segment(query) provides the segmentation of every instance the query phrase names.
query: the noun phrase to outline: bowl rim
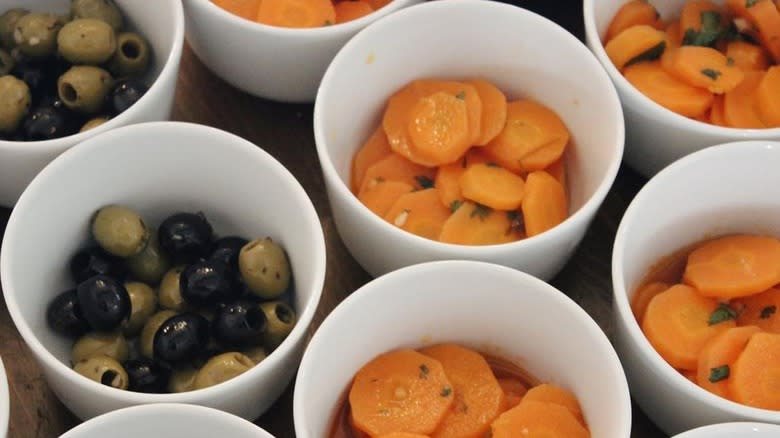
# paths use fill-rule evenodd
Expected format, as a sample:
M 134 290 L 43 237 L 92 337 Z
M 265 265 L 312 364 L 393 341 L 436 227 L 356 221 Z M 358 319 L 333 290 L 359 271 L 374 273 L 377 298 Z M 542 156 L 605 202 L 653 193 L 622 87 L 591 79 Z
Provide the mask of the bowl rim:
M 611 266 L 613 297 L 613 310 L 614 318 L 619 318 L 627 331 L 626 336 L 631 344 L 635 345 L 640 352 L 642 361 L 649 364 L 657 372 L 661 379 L 668 381 L 684 393 L 707 406 L 713 406 L 739 417 L 774 423 L 780 422 L 780 412 L 743 405 L 720 397 L 702 388 L 689 380 L 667 363 L 653 347 L 644 335 L 631 310 L 624 272 L 624 259 L 627 251 L 626 242 L 631 228 L 635 227 L 632 223 L 637 215 L 638 206 L 647 203 L 652 191 L 667 178 L 677 177 L 683 169 L 703 166 L 712 159 L 724 155 L 730 155 L 738 152 L 743 155 L 754 151 L 773 151 L 768 153 L 780 154 L 780 141 L 764 140 L 744 140 L 723 143 L 702 149 L 685 156 L 661 170 L 642 187 L 627 207 L 618 227 L 613 246 Z
M 85 385 L 96 394 L 130 404 L 166 402 L 180 403 L 219 397 L 245 386 L 251 377 L 283 365 L 283 359 L 294 351 L 294 343 L 306 336 L 322 295 L 326 273 L 327 257 L 324 234 L 319 217 L 311 200 L 300 183 L 289 170 L 265 150 L 245 139 L 229 132 L 209 126 L 186 122 L 158 121 L 124 126 L 97 135 L 67 150 L 46 165 L 23 192 L 9 218 L 0 250 L 0 281 L 3 285 L 3 296 L 10 315 L 19 333 L 38 360 L 44 362 L 59 376 L 67 380 L 68 384 L 80 386 Z M 232 148 L 247 159 L 255 160 L 265 168 L 270 168 L 279 173 L 294 191 L 292 199 L 296 199 L 302 209 L 302 214 L 310 218 L 310 232 L 315 237 L 311 243 L 312 263 L 305 268 L 311 269 L 312 281 L 311 293 L 302 309 L 296 309 L 297 317 L 296 325 L 284 341 L 262 361 L 242 374 L 222 383 L 210 387 L 179 393 L 150 394 L 123 390 L 103 385 L 77 373 L 52 354 L 41 342 L 22 314 L 17 301 L 17 294 L 11 292 L 12 281 L 8 258 L 3 256 L 17 243 L 13 231 L 21 223 L 28 204 L 35 203 L 33 196 L 40 186 L 47 184 L 51 174 L 69 166 L 73 160 L 81 160 L 89 156 L 92 149 L 111 147 L 115 138 L 136 137 L 153 138 L 160 132 L 179 132 L 183 130 L 197 133 L 202 137 L 216 138 L 220 148 Z
M 324 319 L 311 337 L 297 373 L 293 397 L 293 408 L 294 430 L 299 437 L 309 437 L 308 425 L 304 421 L 305 417 L 318 413 L 308 412 L 304 404 L 304 390 L 312 388 L 316 384 L 309 376 L 310 369 L 317 366 L 312 355 L 316 353 L 322 340 L 333 332 L 338 333 L 344 328 L 337 330 L 343 317 L 358 309 L 374 304 L 378 297 L 382 296 L 387 283 L 392 284 L 402 281 L 407 282 L 419 277 L 427 278 L 447 275 L 452 272 L 473 272 L 487 279 L 498 277 L 506 278 L 517 284 L 522 283 L 550 300 L 550 304 L 563 308 L 573 316 L 578 329 L 590 332 L 593 342 L 601 344 L 607 356 L 603 357 L 604 362 L 613 368 L 617 378 L 615 382 L 620 398 L 621 416 L 626 421 L 619 425 L 623 428 L 617 436 L 629 436 L 632 420 L 631 399 L 626 375 L 616 351 L 608 337 L 592 316 L 570 297 L 552 285 L 528 273 L 501 265 L 489 262 L 469 260 L 439 260 L 420 263 L 403 267 L 371 280 L 354 291 L 337 305 Z M 355 368 L 355 373 L 361 364 L 352 364 Z
M 100 415 L 79 424 L 64 433 L 60 438 L 73 438 L 89 436 L 96 429 L 115 423 L 123 417 L 129 417 L 138 421 L 144 421 L 151 416 L 162 417 L 183 414 L 190 417 L 204 417 L 216 424 L 230 424 L 234 427 L 239 427 L 248 434 L 258 436 L 258 438 L 274 438 L 271 434 L 260 427 L 240 417 L 220 410 L 199 405 L 179 403 L 153 403 L 149 404 L 137 405 L 118 409 Z
M 596 26 L 595 4 L 601 0 L 583 0 L 583 8 L 585 40 L 595 56 L 610 77 L 619 93 L 627 95 L 632 102 L 636 102 L 639 107 L 636 112 L 643 115 L 648 113 L 655 114 L 670 129 L 678 129 L 690 131 L 694 134 L 716 136 L 738 140 L 760 140 L 765 137 L 780 137 L 780 127 L 759 129 L 724 127 L 692 119 L 676 113 L 660 105 L 638 90 L 621 74 L 610 60 L 607 55 L 598 30 Z M 629 0 L 614 0 L 624 2 Z
M 770 433 L 771 431 L 780 432 L 780 425 L 769 423 L 745 421 L 735 421 L 733 422 L 719 423 L 702 426 L 682 432 L 670 438 L 694 438 L 698 436 L 699 438 L 709 437 L 711 432 L 732 433 L 746 432 L 745 429 L 754 428 L 760 428 L 769 429 Z M 743 437 L 743 435 L 738 436 Z
M 603 202 L 617 175 L 623 156 L 625 144 L 625 129 L 622 109 L 616 89 L 586 46 L 572 34 L 556 23 L 529 10 L 509 4 L 490 1 L 472 0 L 449 0 L 445 2 L 425 2 L 410 6 L 375 21 L 359 32 L 341 48 L 325 71 L 315 100 L 313 118 L 315 145 L 324 175 L 330 189 L 347 202 L 351 211 L 360 216 L 361 220 L 392 234 L 406 246 L 416 245 L 447 254 L 454 254 L 464 258 L 483 258 L 516 251 L 526 247 L 545 247 L 557 241 L 563 236 L 574 234 L 577 227 L 593 215 Z M 582 54 L 582 62 L 590 63 L 608 91 L 604 107 L 611 104 L 612 117 L 616 120 L 614 136 L 617 144 L 611 160 L 593 191 L 576 211 L 571 212 L 563 222 L 540 234 L 507 243 L 487 245 L 465 245 L 446 243 L 425 238 L 402 230 L 387 222 L 364 206 L 340 177 L 331 158 L 329 144 L 323 123 L 325 108 L 320 97 L 337 74 L 337 69 L 353 48 L 374 33 L 383 32 L 390 27 L 402 25 L 409 16 L 450 8 L 477 8 L 503 14 L 515 14 L 519 21 L 533 20 L 549 28 L 551 33 L 571 45 Z M 388 89 L 388 96 L 393 91 Z
M 6 151 L 23 154 L 29 153 L 26 149 L 34 148 L 32 152 L 39 153 L 63 150 L 99 134 L 126 125 L 131 120 L 138 119 L 137 115 L 141 110 L 137 105 L 133 105 L 125 111 L 102 124 L 88 131 L 75 133 L 67 136 L 49 140 L 31 141 L 13 141 L 0 139 L 0 152 Z M 171 26 L 173 43 L 162 67 L 147 91 L 139 100 L 145 102 L 162 93 L 161 77 L 173 77 L 178 70 L 179 63 L 183 50 L 185 27 L 184 11 L 181 0 L 167 0 L 173 11 L 174 20 Z

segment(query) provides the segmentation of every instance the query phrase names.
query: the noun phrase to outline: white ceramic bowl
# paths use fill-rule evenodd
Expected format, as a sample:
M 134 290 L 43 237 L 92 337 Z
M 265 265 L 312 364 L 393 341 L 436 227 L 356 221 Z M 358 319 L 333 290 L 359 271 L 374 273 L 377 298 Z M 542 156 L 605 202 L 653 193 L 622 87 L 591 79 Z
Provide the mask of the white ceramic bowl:
M 292 378 L 303 351 L 307 330 L 319 301 L 325 276 L 325 244 L 320 222 L 311 202 L 298 182 L 278 161 L 255 145 L 226 132 L 199 125 L 170 122 L 155 122 L 119 128 L 88 140 L 58 157 L 37 176 L 25 191 L 9 218 L 0 255 L 0 277 L 9 312 L 17 328 L 39 363 L 50 387 L 73 413 L 84 419 L 121 407 L 152 402 L 194 403 L 217 408 L 253 420 L 269 407 L 282 392 Z M 298 322 L 289 336 L 267 359 L 238 377 L 206 389 L 176 394 L 145 394 L 119 390 L 96 383 L 78 374 L 69 367 L 71 342 L 49 330 L 45 320 L 45 308 L 53 296 L 72 285 L 66 263 L 75 250 L 87 242 L 90 218 L 96 209 L 111 202 L 134 207 L 149 223 L 159 224 L 163 218 L 177 211 L 203 211 L 218 234 L 235 234 L 252 238 L 270 236 L 284 247 L 291 262 L 295 287 L 294 306 L 298 314 Z
M 195 405 L 164 403 L 158 404 L 128 407 L 104 414 L 83 423 L 63 434 L 60 438 L 101 438 L 109 436 L 115 438 L 161 437 L 172 438 L 210 438 L 221 436 L 236 438 L 274 438 L 271 434 L 244 419 L 215 409 Z
M 684 432 L 673 437 L 675 438 L 775 438 L 780 436 L 780 426 L 777 425 L 751 422 L 735 422 L 733 423 L 724 423 L 705 426 Z
M 300 438 L 327 437 L 337 409 L 354 374 L 367 362 L 381 353 L 400 348 L 414 348 L 444 342 L 456 342 L 512 361 L 543 381 L 557 384 L 575 392 L 593 437 L 629 438 L 631 426 L 631 404 L 623 370 L 609 341 L 597 324 L 572 300 L 551 286 L 527 274 L 498 265 L 469 261 L 438 261 L 403 268 L 376 279 L 354 292 L 327 316 L 312 338 L 302 360 L 296 381 L 293 410 L 296 436 Z
M 617 231 L 612 258 L 612 272 L 614 295 L 614 342 L 626 371 L 634 398 L 651 419 L 663 430 L 671 435 L 707 424 L 737 421 L 780 423 L 780 412 L 759 409 L 741 405 L 716 396 L 692 383 L 669 365 L 654 349 L 645 337 L 630 308 L 630 302 L 636 289 L 650 268 L 662 258 L 686 246 L 710 237 L 739 232 L 759 233 L 780 236 L 780 204 L 771 189 L 780 183 L 780 175 L 776 171 L 780 163 L 780 142 L 756 141 L 724 144 L 698 151 L 668 166 L 651 179 L 636 196 L 627 209 Z
M 314 116 L 315 141 L 336 226 L 343 241 L 356 260 L 372 275 L 377 276 L 398 268 L 420 262 L 445 259 L 469 259 L 486 261 L 514 267 L 548 280 L 563 266 L 578 244 L 614 180 L 622 157 L 624 129 L 618 97 L 607 75 L 585 46 L 563 28 L 536 14 L 512 5 L 480 0 L 449 0 L 415 5 L 384 18 L 369 26 L 344 46 L 326 72 L 315 103 Z M 492 81 L 512 99 L 530 97 L 550 107 L 559 114 L 571 132 L 572 142 L 565 156 L 568 173 L 570 217 L 553 229 L 534 237 L 509 244 L 472 247 L 434 242 L 403 231 L 381 219 L 361 204 L 348 185 L 352 157 L 380 122 L 383 109 L 390 94 L 409 82 L 424 77 L 457 78 L 482 77 Z M 360 92 L 345 92 L 360 83 Z
M 0 360 L 0 438 L 5 438 L 8 432 L 10 412 L 10 403 L 9 390 L 7 376 L 2 360 Z
M 128 21 L 147 38 L 153 51 L 153 59 L 147 79 L 152 83 L 147 93 L 129 109 L 100 126 L 86 132 L 48 141 L 22 142 L 0 140 L 0 205 L 13 206 L 21 193 L 34 176 L 52 159 L 70 147 L 90 137 L 117 127 L 142 122 L 168 119 L 172 108 L 184 38 L 184 17 L 180 0 L 157 0 L 152 8 L 144 2 L 129 0 L 115 0 Z M 16 6 L 32 10 L 62 13 L 68 11 L 70 0 L 0 0 L 0 12 Z
M 313 102 L 323 74 L 337 51 L 354 35 L 368 24 L 383 16 L 423 0 L 393 0 L 387 5 L 368 15 L 346 23 L 318 28 L 296 29 L 271 26 L 250 21 L 234 15 L 218 7 L 209 0 L 183 0 L 186 19 L 186 37 L 193 50 L 207 67 L 224 80 L 235 87 L 256 96 L 284 102 Z
M 672 162 L 688 154 L 709 146 L 732 141 L 769 139 L 780 140 L 780 128 L 766 129 L 738 129 L 721 127 L 693 120 L 677 114 L 657 104 L 633 87 L 614 66 L 607 56 L 603 46 L 602 39 L 613 16 L 626 0 L 584 0 L 583 4 L 586 42 L 613 81 L 622 101 L 626 127 L 626 138 L 625 159 L 628 165 L 646 176 L 650 177 Z M 678 15 L 687 0 L 650 0 L 664 19 Z M 713 0 L 717 3 L 723 4 L 723 0 Z

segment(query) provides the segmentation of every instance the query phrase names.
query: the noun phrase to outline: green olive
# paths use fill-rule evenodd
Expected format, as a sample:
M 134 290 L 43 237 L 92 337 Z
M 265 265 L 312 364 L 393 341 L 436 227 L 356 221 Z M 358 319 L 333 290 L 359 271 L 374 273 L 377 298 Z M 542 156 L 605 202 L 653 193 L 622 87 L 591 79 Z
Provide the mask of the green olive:
M 114 54 L 117 48 L 117 40 L 113 28 L 104 21 L 90 18 L 75 19 L 63 26 L 57 37 L 58 51 L 64 59 L 74 64 L 83 64 L 98 65 L 110 59 Z
M 136 33 L 132 32 L 127 32 L 117 35 L 117 50 L 108 65 L 109 70 L 117 77 L 139 76 L 143 74 L 147 71 L 150 61 L 150 47 L 147 41 L 143 37 Z
M 170 269 L 171 264 L 170 259 L 166 253 L 161 249 L 156 230 L 150 230 L 150 236 L 146 246 L 139 254 L 130 257 L 126 259 L 126 263 L 131 273 L 139 279 L 153 285 L 159 284 L 165 273 Z
M 19 18 L 29 13 L 29 10 L 22 8 L 12 8 L 0 15 L 0 46 L 10 50 L 15 47 L 14 34 L 15 25 Z
M 260 346 L 258 347 L 254 347 L 241 352 L 246 356 L 250 358 L 255 364 L 259 364 L 261 362 L 267 357 L 267 353 L 264 347 Z
M 0 76 L 4 76 L 10 73 L 15 65 L 15 61 L 13 57 L 6 51 L 0 48 Z
M 108 205 L 99 209 L 93 218 L 91 224 L 92 236 L 102 248 L 111 254 L 120 257 L 128 257 L 140 253 L 146 245 L 149 235 L 147 227 L 140 215 L 129 208 L 117 205 Z
M 288 287 L 290 283 L 291 273 L 290 265 L 284 250 L 269 237 L 262 239 L 257 239 L 248 243 L 240 250 L 238 259 L 240 272 L 245 283 L 254 294 L 264 299 L 272 299 L 281 295 Z
M 238 352 L 227 352 L 213 357 L 206 362 L 199 370 L 194 380 L 194 389 L 200 389 L 212 386 L 221 383 L 239 375 L 250 369 L 254 366 L 254 362 L 248 357 Z
M 127 389 L 128 385 L 128 376 L 125 370 L 119 362 L 109 356 L 103 355 L 95 355 L 78 362 L 74 365 L 74 370 L 79 373 L 99 383 L 119 389 Z
M 23 81 L 11 75 L 5 75 L 0 78 L 0 132 L 14 132 L 23 118 L 29 110 L 31 103 L 31 94 L 28 85 Z
M 264 346 L 268 352 L 272 351 L 279 346 L 294 328 L 297 318 L 294 310 L 284 302 L 276 300 L 259 304 L 267 318 L 267 329 L 264 336 Z
M 99 116 L 89 120 L 81 127 L 79 132 L 84 132 L 97 127 L 101 125 L 109 120 L 108 116 Z M 145 281 L 147 279 L 140 278 Z
M 141 282 L 128 282 L 124 285 L 129 295 L 131 303 L 131 315 L 124 329 L 125 336 L 134 336 L 140 332 L 149 318 L 157 311 L 157 296 L 153 289 L 146 284 Z
M 169 392 L 174 393 L 178 393 L 190 391 L 194 389 L 194 382 L 199 370 L 199 369 L 192 366 L 185 366 L 183 367 L 174 369 L 169 377 L 168 388 Z
M 117 5 L 111 0 L 73 0 L 71 4 L 70 11 L 71 16 L 75 19 L 82 18 L 93 18 L 101 20 L 109 24 L 114 30 L 120 30 L 123 25 L 123 17 Z
M 180 312 L 188 309 L 188 305 L 184 300 L 181 294 L 179 281 L 181 272 L 185 269 L 185 265 L 178 265 L 167 271 L 160 282 L 158 293 L 160 307 Z
M 153 358 L 153 342 L 155 334 L 161 325 L 169 318 L 176 315 L 176 312 L 169 310 L 161 310 L 149 317 L 146 322 L 141 331 L 139 348 L 142 355 L 151 359 Z
M 16 47 L 24 54 L 34 58 L 43 58 L 51 56 L 56 53 L 57 43 L 57 36 L 62 24 L 60 20 L 56 15 L 43 13 L 32 12 L 19 17 L 14 27 L 13 36 Z
M 75 342 L 72 348 L 71 357 L 71 362 L 76 363 L 94 356 L 100 354 L 108 356 L 120 362 L 127 360 L 129 355 L 129 348 L 125 337 L 120 332 L 112 333 L 104 333 L 93 332 L 85 334 Z
M 57 86 L 58 94 L 68 108 L 83 113 L 92 114 L 100 110 L 103 106 L 107 96 L 113 84 L 113 79 L 107 71 L 99 67 L 84 65 L 78 65 L 72 67 L 59 78 L 57 82 Z

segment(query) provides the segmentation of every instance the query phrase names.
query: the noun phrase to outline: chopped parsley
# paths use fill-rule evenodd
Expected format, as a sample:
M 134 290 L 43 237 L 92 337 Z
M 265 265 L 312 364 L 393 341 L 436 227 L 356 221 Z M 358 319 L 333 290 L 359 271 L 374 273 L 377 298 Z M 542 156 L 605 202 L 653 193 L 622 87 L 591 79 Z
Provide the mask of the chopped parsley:
M 464 100 L 466 96 L 465 91 L 459 91 L 455 96 L 457 99 Z
M 662 41 L 655 46 L 636 56 L 628 61 L 624 66 L 629 66 L 640 62 L 651 61 L 655 60 L 661 57 L 666 47 L 666 42 Z
M 481 204 L 476 204 L 474 209 L 469 216 L 472 218 L 477 217 L 481 220 L 486 219 L 492 212 L 492 208 L 488 207 Z
M 713 325 L 729 320 L 736 319 L 737 315 L 736 311 L 727 305 L 722 303 L 720 303 L 717 308 L 717 309 L 712 312 L 708 321 L 709 325 Z
M 775 305 L 771 305 L 766 307 L 765 307 L 761 310 L 760 315 L 760 319 L 767 319 L 771 317 L 771 316 L 775 314 L 777 309 Z
M 719 367 L 711 368 L 710 373 L 708 380 L 713 383 L 715 383 L 725 379 L 729 377 L 730 373 L 730 369 L 728 365 L 724 365 Z
M 513 232 L 522 233 L 524 230 L 524 219 L 522 215 L 517 211 L 508 211 L 506 214 L 510 222 L 510 227 L 508 232 Z
M 432 180 L 428 177 L 423 175 L 420 175 L 415 177 L 415 179 L 420 186 L 424 189 L 434 188 L 434 181 Z
M 440 394 L 443 397 L 448 397 L 451 395 L 452 391 L 451 387 L 449 386 L 444 386 Z
M 429 374 L 429 369 L 426 364 L 421 364 L 419 367 L 420 371 L 419 378 L 422 379 L 427 379 L 427 375 Z
M 450 204 L 450 211 L 453 213 L 457 211 L 463 203 L 463 201 L 459 200 L 453 200 Z
M 710 10 L 701 12 L 701 28 L 697 31 L 692 28 L 685 29 L 683 40 L 683 45 L 706 46 L 713 46 L 718 39 L 728 30 L 722 23 L 722 18 L 720 12 Z
M 701 70 L 701 73 L 706 76 L 713 80 L 717 80 L 717 79 L 721 74 L 721 72 L 717 70 L 709 68 L 704 68 L 706 69 Z
M 758 1 L 759 0 L 746 0 L 745 4 L 746 8 L 749 8 L 755 5 Z

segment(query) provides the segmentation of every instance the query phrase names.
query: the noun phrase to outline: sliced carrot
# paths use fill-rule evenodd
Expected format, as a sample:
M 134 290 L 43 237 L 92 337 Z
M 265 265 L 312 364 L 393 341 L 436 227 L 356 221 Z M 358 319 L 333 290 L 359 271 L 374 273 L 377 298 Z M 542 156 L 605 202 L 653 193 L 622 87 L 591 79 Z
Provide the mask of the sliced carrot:
M 405 194 L 399 197 L 385 215 L 385 220 L 404 230 L 425 238 L 436 240 L 438 239 L 445 222 L 452 212 L 441 204 L 438 189 L 430 188 Z
M 482 110 L 480 126 L 480 135 L 473 143 L 477 146 L 484 146 L 499 134 L 506 124 L 507 114 L 507 99 L 503 92 L 490 82 L 483 79 L 476 79 L 466 82 L 475 88 L 480 98 L 482 105 Z
M 674 112 L 687 117 L 697 117 L 706 112 L 713 100 L 713 93 L 703 88 L 692 86 L 668 73 L 662 66 L 660 62 L 637 63 L 626 68 L 624 72 L 625 78 L 639 91 L 658 104 Z
M 622 5 L 616 13 L 609 24 L 605 38 L 605 42 L 609 42 L 624 30 L 637 25 L 647 25 L 663 29 L 663 23 L 657 10 L 648 2 L 644 0 L 630 0 Z
M 505 377 L 506 378 L 499 378 L 498 382 L 504 392 L 504 396 L 507 408 L 510 409 L 518 405 L 528 390 L 528 387 L 521 379 Z
M 711 240 L 696 248 L 689 254 L 683 278 L 683 282 L 696 288 L 701 295 L 708 297 L 716 297 L 724 300 L 754 294 L 765 290 L 780 282 L 780 240 L 773 237 L 741 234 L 722 237 Z
M 764 76 L 761 80 L 755 92 L 755 100 L 759 116 L 763 123 L 768 127 L 780 127 L 780 64 L 769 68 Z
M 683 40 L 684 34 L 679 19 L 675 19 L 668 22 L 665 28 L 667 45 L 666 49 L 675 48 L 681 46 Z
M 433 432 L 447 413 L 454 400 L 453 388 L 440 363 L 431 357 L 409 349 L 403 349 L 379 355 L 361 368 L 354 377 L 348 396 L 350 405 L 352 422 L 356 428 L 374 436 L 396 432 L 404 432 L 428 435 Z
M 724 110 L 724 95 L 715 95 L 709 114 L 709 122 L 715 125 L 719 126 L 728 127 L 725 117 Z
M 780 410 L 780 334 L 760 332 L 752 335 L 743 351 L 736 360 L 730 370 L 729 387 L 733 400 L 739 403 L 760 408 L 774 410 Z
M 459 204 L 454 205 L 455 211 L 444 223 L 439 238 L 440 242 L 469 245 L 486 245 L 506 243 L 518 240 L 523 237 L 522 230 L 522 217 L 516 212 L 510 212 L 496 211 L 484 206 L 465 201 Z
M 590 438 L 590 432 L 582 425 L 568 409 L 557 404 L 537 401 L 523 401 L 517 406 L 501 414 L 492 424 L 492 438 L 517 438 L 517 436 L 555 438 Z
M 525 183 L 521 177 L 496 164 L 483 163 L 470 166 L 463 172 L 459 179 L 460 188 L 464 198 L 497 210 L 513 210 L 519 208 L 522 202 Z
M 365 181 L 358 194 L 358 199 L 373 212 L 379 216 L 383 217 L 400 197 L 405 194 L 412 192 L 415 188 L 406 182 L 386 180 L 379 178 L 368 180 Z
M 336 19 L 333 3 L 329 0 L 262 0 L 258 9 L 257 18 L 258 22 L 274 26 L 294 28 L 305 28 L 320 27 L 334 24 Z
M 744 71 L 766 70 L 769 66 L 769 59 L 766 51 L 761 46 L 740 40 L 735 40 L 728 43 L 725 52 L 727 58 L 733 60 L 734 65 Z
M 566 126 L 557 114 L 549 108 L 536 102 L 528 100 L 519 100 L 508 103 L 507 108 L 507 122 L 501 132 L 490 142 L 484 148 L 484 152 L 496 162 L 511 171 L 518 173 L 529 171 L 524 167 L 523 160 L 533 153 L 544 148 L 550 148 L 551 153 L 547 153 L 548 165 L 560 158 L 569 140 L 570 135 Z
M 585 425 L 585 422 L 582 411 L 577 398 L 573 393 L 559 386 L 549 383 L 546 383 L 532 387 L 528 390 L 524 397 L 524 401 L 533 401 L 553 403 L 564 407 L 569 410 L 580 423 Z
M 364 183 L 371 180 L 396 181 L 403 182 L 412 186 L 417 189 L 429 188 L 432 186 L 435 175 L 435 169 L 422 166 L 414 163 L 397 154 L 392 153 L 368 167 L 365 172 L 363 179 Z
M 560 158 L 545 168 L 544 170 L 555 178 L 561 185 L 566 192 L 567 186 L 567 181 L 565 161 L 562 156 Z
M 762 330 L 755 326 L 741 326 L 731 328 L 716 335 L 705 344 L 699 355 L 697 370 L 696 383 L 703 388 L 715 394 L 725 398 L 731 398 L 728 379 L 731 368 L 738 357 L 744 349 L 749 339 L 754 334 Z
M 683 7 L 680 16 L 680 26 L 684 36 L 683 40 L 683 44 L 690 44 L 700 46 L 714 46 L 716 42 L 727 25 L 727 20 L 720 6 L 709 0 L 688 0 Z
M 643 285 L 637 290 L 631 300 L 631 309 L 637 321 L 641 323 L 648 304 L 652 298 L 669 288 L 671 284 L 665 282 L 655 281 Z
M 454 401 L 450 409 L 430 438 L 482 438 L 489 429 L 491 423 L 504 409 L 504 393 L 485 358 L 477 352 L 455 344 L 441 344 L 419 350 L 422 354 L 432 357 L 441 363 L 454 391 Z
M 720 308 L 717 300 L 700 295 L 696 289 L 679 283 L 658 294 L 649 301 L 641 326 L 648 340 L 662 357 L 672 366 L 679 369 L 693 370 L 697 369 L 698 355 L 708 340 L 720 332 L 735 326 L 734 318 L 728 318 L 728 314 L 722 315 L 725 311 Z
M 558 181 L 545 171 L 534 171 L 527 176 L 521 208 L 523 215 L 525 230 L 528 237 L 534 236 L 554 227 L 564 221 L 568 215 L 568 203 L 564 189 Z
M 770 53 L 776 63 L 780 63 L 780 12 L 772 0 L 758 0 L 746 3 L 745 13 L 752 24 L 757 28 L 760 40 L 765 49 Z
M 369 2 L 374 10 L 377 10 L 385 6 L 391 2 L 393 0 L 365 0 Z
M 732 15 L 735 15 L 739 17 L 747 17 L 747 5 L 751 2 L 748 0 L 725 0 L 725 6 L 731 11 Z
M 366 142 L 361 147 L 355 155 L 352 162 L 350 184 L 353 193 L 357 193 L 361 187 L 365 173 L 368 167 L 374 164 L 378 161 L 390 155 L 392 152 L 386 136 L 381 126 L 374 131 Z
M 423 97 L 411 108 L 408 116 L 408 127 L 409 137 L 418 153 L 437 164 L 446 164 L 456 161 L 471 145 L 471 134 L 469 124 L 467 105 L 464 98 L 441 91 Z
M 415 82 L 411 82 L 397 91 L 389 98 L 383 115 L 382 126 L 385 132 L 389 144 L 392 150 L 411 161 L 418 164 L 430 167 L 434 167 L 437 163 L 423 157 L 418 153 L 414 149 L 407 130 L 408 120 L 408 116 L 411 110 L 423 96 L 419 88 L 415 86 Z
M 213 0 L 213 3 L 223 9 L 233 14 L 248 20 L 254 21 L 256 20 L 261 0 Z
M 660 57 L 666 45 L 666 36 L 665 32 L 648 25 L 636 25 L 625 30 L 609 41 L 605 46 L 605 51 L 609 58 L 618 70 L 622 70 L 627 66 L 634 63 L 639 59 Z
M 419 79 L 413 83 L 421 95 L 425 96 L 429 96 L 438 92 L 443 92 L 454 96 L 466 104 L 468 120 L 468 126 L 470 133 L 469 145 L 475 144 L 481 133 L 482 105 L 480 96 L 476 88 L 467 82 L 435 79 Z
M 736 299 L 733 304 L 738 311 L 737 323 L 740 325 L 755 325 L 767 332 L 780 333 L 780 315 L 777 310 L 780 310 L 780 289 L 774 287 L 760 293 Z
M 681 373 L 685 378 L 689 380 L 693 383 L 698 385 L 697 380 L 697 370 L 678 370 L 680 369 L 676 370 Z
M 763 71 L 749 71 L 744 73 L 744 78 L 738 86 L 724 95 L 724 118 L 728 126 L 737 128 L 760 129 L 766 127 L 761 118 L 758 111 L 758 88 L 765 74 Z
M 334 4 L 335 15 L 336 23 L 343 23 L 360 18 L 373 12 L 374 10 L 369 2 L 361 0 L 343 0 Z
M 730 63 L 724 54 L 711 47 L 689 46 L 684 45 L 676 50 L 669 66 L 669 72 L 681 80 L 693 86 L 705 88 L 714 93 L 721 94 L 734 89 L 743 79 L 743 72 L 738 68 Z
M 451 208 L 464 200 L 461 190 L 459 180 L 461 176 L 468 166 L 480 163 L 487 163 L 491 160 L 482 152 L 480 148 L 472 148 L 461 159 L 456 162 L 444 165 L 438 167 L 434 183 L 439 192 L 443 205 L 448 208 Z
M 378 437 L 379 438 L 429 438 L 428 435 L 424 435 L 420 434 L 403 432 L 396 432 L 392 433 L 384 434 Z

